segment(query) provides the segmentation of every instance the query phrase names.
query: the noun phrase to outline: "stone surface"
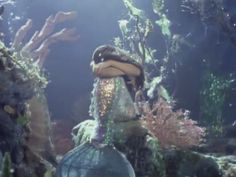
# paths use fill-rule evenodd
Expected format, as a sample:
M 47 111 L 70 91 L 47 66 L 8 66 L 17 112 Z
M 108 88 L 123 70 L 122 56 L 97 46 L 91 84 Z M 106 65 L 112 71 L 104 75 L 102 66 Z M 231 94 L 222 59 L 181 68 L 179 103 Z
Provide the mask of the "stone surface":
M 178 149 L 174 148 L 170 149 L 162 149 L 159 147 L 158 140 L 148 134 L 147 130 L 144 129 L 138 121 L 131 121 L 129 122 L 116 124 L 116 127 L 114 127 L 115 132 L 117 132 L 114 137 L 115 147 L 125 154 L 133 166 L 135 170 L 137 177 L 207 177 L 235 177 L 236 171 L 236 160 L 234 155 L 230 156 L 227 156 L 216 154 L 207 155 L 207 153 L 201 153 L 190 150 Z M 75 127 L 72 134 L 74 135 L 74 141 L 77 146 L 85 142 L 88 142 L 93 131 L 95 124 L 94 120 L 86 120 Z M 230 142 L 234 145 L 234 139 Z

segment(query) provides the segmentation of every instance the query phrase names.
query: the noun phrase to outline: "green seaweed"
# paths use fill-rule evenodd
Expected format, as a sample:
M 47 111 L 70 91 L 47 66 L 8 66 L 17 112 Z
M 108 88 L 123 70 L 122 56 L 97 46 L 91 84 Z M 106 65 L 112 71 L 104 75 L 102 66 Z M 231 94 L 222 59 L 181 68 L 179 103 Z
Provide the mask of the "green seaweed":
M 158 14 L 159 15 L 163 14 L 164 6 L 164 0 L 153 0 L 152 3 L 154 13 Z
M 5 153 L 3 160 L 2 175 L 2 177 L 13 177 L 12 172 L 12 165 L 11 160 L 10 153 Z
M 149 177 L 157 177 L 155 176 L 162 177 L 166 177 L 166 168 L 163 156 L 161 152 L 161 148 L 160 147 L 157 139 L 153 137 L 149 136 L 147 136 L 147 141 L 146 139 L 147 147 L 152 150 L 151 151 L 152 154 L 150 159 L 151 163 L 151 168 L 153 172 Z
M 201 100 L 200 112 L 201 116 L 202 122 L 208 129 L 209 134 L 213 136 L 219 136 L 222 134 L 223 130 L 223 114 L 223 110 L 225 103 L 227 92 L 231 86 L 232 81 L 234 80 L 223 78 L 225 77 L 218 76 L 212 73 L 207 73 L 204 77 L 203 86 L 200 92 Z
M 169 38 L 171 37 L 171 33 L 170 28 L 171 24 L 170 20 L 169 20 L 164 12 L 165 5 L 164 4 L 164 0 L 153 0 L 152 4 L 153 8 L 153 12 L 159 16 L 159 20 L 156 20 L 155 22 L 161 29 L 163 35 L 168 37 Z
M 21 126 L 25 126 L 26 125 L 30 122 L 30 118 L 29 117 L 25 115 L 23 115 L 19 116 L 16 120 L 18 125 L 19 123 Z
M 160 19 L 154 22 L 161 27 L 162 34 L 168 37 L 172 36 L 171 35 L 170 27 L 171 23 L 169 19 L 167 18 L 165 14 L 162 14 Z
M 170 27 L 171 23 L 168 19 L 164 12 L 164 0 L 154 0 L 152 4 L 153 6 L 153 11 L 157 14 L 159 19 L 154 22 L 146 16 L 143 10 L 136 7 L 133 0 L 123 0 L 123 2 L 128 11 L 128 19 L 122 19 L 118 21 L 119 26 L 122 36 L 114 38 L 114 43 L 116 47 L 124 48 L 130 52 L 135 54 L 138 61 L 143 65 L 146 77 L 146 88 L 148 88 L 148 92 L 150 97 L 154 97 L 156 91 L 159 96 L 161 96 L 169 102 L 171 98 L 168 91 L 162 83 L 165 78 L 164 76 L 167 72 L 168 67 L 167 67 L 169 56 L 169 47 L 167 46 L 166 56 L 161 59 L 157 59 L 155 55 L 156 55 L 157 50 L 152 48 L 148 45 L 148 39 L 153 30 L 153 24 L 156 23 L 160 28 L 164 37 L 167 41 L 171 38 L 171 34 Z M 155 76 L 151 76 L 147 74 L 152 72 L 155 72 Z M 160 80 L 157 82 L 155 81 Z
M 134 6 L 134 4 L 133 0 L 123 0 L 124 4 L 126 7 L 127 8 L 128 8 L 130 13 L 131 13 L 132 16 L 141 17 L 143 16 L 143 11 L 142 10 L 137 8 L 137 7 Z
M 44 177 L 53 177 L 53 170 L 51 169 L 49 169 L 45 172 Z

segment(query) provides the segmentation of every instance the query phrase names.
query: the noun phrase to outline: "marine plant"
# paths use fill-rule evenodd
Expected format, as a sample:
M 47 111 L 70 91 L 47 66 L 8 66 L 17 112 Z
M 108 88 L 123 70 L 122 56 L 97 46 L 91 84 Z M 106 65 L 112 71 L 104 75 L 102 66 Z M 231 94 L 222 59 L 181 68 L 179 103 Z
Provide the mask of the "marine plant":
M 0 0 L 0 5 L 2 6 L 8 4 L 12 4 L 16 1 L 12 0 Z
M 11 158 L 9 153 L 5 153 L 3 160 L 2 169 L 2 177 L 13 177 L 12 173 L 12 169 Z
M 200 113 L 201 122 L 207 127 L 208 127 L 208 131 L 211 136 L 218 136 L 222 134 L 223 132 L 223 111 L 228 91 L 230 89 L 231 85 L 231 83 L 235 80 L 229 79 L 227 79 L 221 76 L 217 76 L 216 74 L 210 73 L 206 73 L 203 81 L 203 85 L 201 90 L 200 93 L 201 98 Z
M 143 64 L 146 76 L 146 86 L 148 89 L 148 94 L 150 98 L 154 98 L 157 94 L 156 93 L 158 89 L 158 95 L 164 98 L 170 102 L 171 98 L 167 90 L 162 83 L 166 78 L 166 74 L 167 68 L 166 66 L 168 58 L 168 49 L 166 55 L 163 59 L 157 59 L 155 56 L 156 50 L 152 48 L 148 45 L 148 39 L 154 27 L 154 22 L 146 16 L 144 11 L 136 7 L 133 0 L 123 0 L 123 2 L 128 11 L 128 15 L 127 19 L 122 19 L 118 21 L 122 36 L 120 37 L 116 37 L 114 40 L 115 45 L 119 47 L 127 50 L 131 53 L 136 54 L 136 58 Z M 153 9 L 154 13 L 158 16 L 159 20 L 154 21 L 160 28 L 162 32 L 163 36 L 166 40 L 167 45 L 170 38 L 171 40 L 170 22 L 164 12 L 164 0 L 153 0 Z M 168 44 L 165 48 L 169 48 Z
M 173 99 L 170 94 L 170 90 L 167 89 L 166 84 L 171 75 L 176 71 L 177 61 L 174 60 L 175 55 L 180 48 L 180 45 L 185 44 L 189 46 L 188 42 L 180 35 L 172 33 L 170 29 L 171 23 L 167 16 L 165 8 L 165 0 L 153 0 L 152 2 L 153 12 L 157 15 L 157 19 L 154 22 L 146 16 L 144 11 L 136 7 L 133 0 L 123 0 L 125 6 L 128 10 L 128 15 L 127 19 L 119 20 L 119 26 L 121 31 L 122 37 L 115 37 L 114 43 L 119 47 L 128 49 L 132 53 L 136 54 L 143 64 L 146 76 L 146 82 L 147 94 L 151 100 L 155 100 L 153 105 L 150 105 L 153 109 L 148 111 L 144 117 L 144 123 L 151 133 L 157 137 L 163 147 L 167 147 L 174 146 L 187 148 L 188 147 L 199 145 L 205 134 L 205 129 L 198 126 L 196 121 L 193 121 L 186 112 L 179 110 L 175 112 L 171 105 Z M 166 52 L 164 57 L 156 58 L 157 50 L 151 48 L 148 39 L 153 30 L 155 23 L 160 30 L 166 46 Z
M 20 27 L 16 33 L 16 34 L 11 46 L 11 49 L 16 52 L 18 56 L 22 56 L 25 58 L 30 58 L 32 62 L 36 64 L 40 68 L 42 68 L 42 66 L 46 58 L 50 51 L 49 47 L 53 44 L 58 42 L 61 41 L 74 41 L 78 40 L 78 34 L 77 36 L 75 32 L 76 32 L 75 28 L 71 28 L 71 29 L 64 28 L 57 32 L 55 32 L 56 25 L 68 20 L 74 19 L 76 16 L 76 12 L 72 11 L 68 12 L 64 12 L 60 11 L 55 15 L 51 15 L 46 19 L 44 24 L 42 28 L 38 31 L 35 31 L 33 35 L 30 39 L 29 41 L 25 42 L 24 41 L 28 32 L 29 32 L 32 27 L 33 21 L 30 19 L 27 20 L 25 24 Z
M 14 170 L 26 165 L 29 170 L 27 172 L 22 169 L 17 170 L 16 174 L 21 173 L 33 173 L 30 175 L 41 176 L 44 174 L 46 168 L 53 168 L 49 165 L 55 165 L 56 163 L 53 158 L 52 147 L 49 134 L 50 130 L 50 118 L 44 94 L 44 89 L 47 85 L 48 81 L 44 73 L 43 64 L 49 52 L 49 46 L 59 41 L 73 41 L 79 39 L 75 34 L 75 29 L 70 29 L 64 28 L 56 33 L 55 30 L 56 25 L 65 21 L 72 19 L 76 16 L 76 12 L 59 12 L 55 15 L 52 15 L 48 17 L 43 26 L 39 31 L 35 31 L 34 35 L 27 41 L 26 39 L 32 26 L 33 22 L 30 18 L 23 26 L 18 29 L 9 49 L 2 43 L 0 43 L 0 53 L 1 59 L 0 64 L 1 76 L 0 74 L 1 86 L 1 102 L 4 106 L 4 111 L 10 115 L 10 118 L 14 118 L 14 124 L 13 132 L 7 133 L 12 133 L 18 137 L 9 138 L 9 141 L 17 141 L 17 145 L 13 147 L 19 151 L 18 160 L 21 165 L 20 167 L 14 163 Z M 26 114 L 29 109 L 31 114 Z M 16 158 L 12 152 L 11 155 L 13 154 L 13 158 Z M 15 131 L 19 131 L 16 135 Z M 23 153 L 23 146 L 25 150 Z
M 181 63 L 181 60 L 176 60 L 176 56 L 181 50 L 182 46 L 186 46 L 192 48 L 194 45 L 187 41 L 187 36 L 189 35 L 183 36 L 180 34 L 176 34 L 171 31 L 171 22 L 168 17 L 167 11 L 165 5 L 165 0 L 155 0 L 151 1 L 153 13 L 157 16 L 154 20 L 147 17 L 145 11 L 137 7 L 134 0 L 123 0 L 123 2 L 128 11 L 127 17 L 118 21 L 121 33 L 121 37 L 114 37 L 114 44 L 119 47 L 127 50 L 131 53 L 136 54 L 134 58 L 136 58 L 143 64 L 145 72 L 146 80 L 145 86 L 147 90 L 147 94 L 151 99 L 155 99 L 160 96 L 170 102 L 173 98 L 175 90 L 176 78 L 175 74 L 178 68 Z M 165 53 L 160 55 L 160 52 L 156 49 L 151 47 L 150 37 L 154 31 L 153 32 L 154 28 L 158 28 L 160 32 L 161 43 L 165 46 Z
M 7 60 L 10 60 L 16 69 L 18 69 L 21 73 L 21 77 L 27 80 L 31 81 L 32 86 L 36 89 L 39 88 L 45 88 L 45 87 L 47 84 L 47 80 L 38 66 L 34 63 L 33 63 L 31 58 L 27 58 L 17 54 L 18 53 L 13 52 L 13 54 L 10 49 L 8 49 L 1 41 L 0 44 L 0 55 L 5 62 L 7 62 Z
M 205 128 L 198 126 L 197 122 L 189 118 L 189 112 L 180 110 L 173 111 L 173 107 L 164 100 L 160 98 L 153 106 L 145 111 L 144 118 L 144 124 L 153 135 L 157 138 L 159 142 L 162 147 L 171 147 L 173 146 L 181 148 L 187 148 L 200 145 L 203 141 L 205 134 Z
M 153 8 L 153 12 L 159 16 L 159 20 L 156 20 L 155 22 L 161 29 L 162 34 L 167 37 L 170 38 L 171 38 L 172 35 L 170 29 L 171 22 L 170 21 L 167 17 L 166 13 L 165 15 L 165 9 L 164 11 L 165 5 L 164 6 L 165 1 L 163 0 L 153 0 L 153 4 L 152 2 Z
M 209 53 L 214 53 L 216 49 L 220 46 L 219 51 L 219 55 L 215 55 L 210 54 L 209 56 L 205 57 L 202 64 L 203 68 L 201 79 L 202 80 L 200 91 L 200 107 L 199 118 L 204 125 L 208 128 L 208 132 L 210 136 L 221 136 L 223 132 L 224 118 L 224 110 L 226 103 L 226 99 L 232 90 L 232 86 L 233 78 L 235 79 L 235 70 L 230 70 L 228 67 L 227 70 L 223 70 L 225 64 L 226 66 L 228 62 L 225 56 L 228 56 L 225 53 L 229 48 L 224 46 L 231 46 L 236 45 L 236 25 L 234 15 L 233 6 L 231 7 L 226 4 L 230 4 L 234 1 L 214 0 L 182 0 L 182 10 L 191 14 L 193 14 L 199 17 L 202 24 L 203 29 L 205 38 L 213 35 L 217 36 L 213 39 L 210 39 L 211 46 L 216 46 L 211 49 L 209 46 Z
M 183 11 L 189 12 L 189 13 L 198 15 L 200 18 L 205 28 L 206 33 L 207 33 L 210 26 L 214 26 L 218 28 L 220 32 L 217 32 L 221 35 L 220 31 L 221 32 L 229 38 L 233 45 L 236 45 L 236 41 L 235 28 L 236 24 L 234 20 L 233 21 L 234 15 L 234 13 L 231 14 L 230 10 L 226 6 L 227 1 L 223 0 L 182 0 L 182 7 Z

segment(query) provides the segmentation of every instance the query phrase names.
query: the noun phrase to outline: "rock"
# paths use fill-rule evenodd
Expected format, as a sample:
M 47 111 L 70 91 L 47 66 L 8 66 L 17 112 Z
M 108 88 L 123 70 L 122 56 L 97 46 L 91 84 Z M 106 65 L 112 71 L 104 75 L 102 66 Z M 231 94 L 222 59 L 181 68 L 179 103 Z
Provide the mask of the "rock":
M 230 155 L 226 156 L 214 157 L 214 159 L 219 166 L 220 170 L 222 171 L 223 177 L 236 177 L 236 156 Z
M 37 75 L 40 73 L 31 73 L 26 71 L 31 68 L 27 68 L 19 67 L 14 61 L 12 55 L 0 40 L 0 151 L 2 154 L 9 153 L 9 157 L 12 163 L 12 167 L 11 171 L 14 171 L 14 176 L 35 177 L 40 177 L 44 175 L 35 175 L 38 167 L 46 166 L 43 162 L 40 156 L 35 163 L 31 165 L 31 162 L 26 156 L 28 150 L 26 146 L 26 141 L 29 136 L 29 132 L 28 123 L 24 123 L 22 124 L 20 120 L 28 116 L 27 113 L 27 105 L 26 101 L 31 98 L 36 94 L 36 91 L 39 86 L 39 82 L 41 76 Z M 49 149 L 44 148 L 44 152 L 46 151 Z M 22 58 L 20 58 L 22 62 L 25 64 Z M 31 78 L 32 74 L 36 77 Z M 35 78 L 39 79 L 38 80 L 33 79 Z
M 206 144 L 201 147 L 196 148 L 197 151 L 207 153 L 218 153 L 228 155 L 236 155 L 236 126 L 230 125 L 224 127 L 224 133 L 219 137 L 209 138 L 206 142 Z
M 176 148 L 168 149 L 161 149 L 157 139 L 149 135 L 146 129 L 142 127 L 139 121 L 131 121 L 129 122 L 116 123 L 113 129 L 115 133 L 114 138 L 114 143 L 116 148 L 125 154 L 135 170 L 136 176 L 139 177 L 186 177 L 235 177 L 236 171 L 236 156 L 226 156 L 208 155 L 204 153 L 195 152 L 191 150 L 175 149 Z M 82 122 L 74 128 L 72 133 L 74 142 L 77 146 L 81 144 L 89 141 L 94 129 L 96 122 L 93 120 L 87 120 Z M 222 142 L 222 148 L 224 148 L 226 143 L 232 147 L 236 144 L 235 139 L 218 139 L 217 142 Z
M 145 136 L 147 133 L 147 129 L 145 129 L 142 125 L 139 120 L 130 120 L 132 121 L 122 122 L 116 122 L 113 126 L 112 128 L 114 133 L 114 142 L 118 142 L 123 143 L 127 141 L 127 139 L 128 139 L 133 136 Z M 92 134 L 95 128 L 96 124 L 95 120 L 85 120 L 73 128 L 72 132 L 73 138 L 74 141 L 76 145 L 89 141 Z
M 234 124 L 225 127 L 224 130 L 225 134 L 224 137 L 232 138 L 236 138 L 236 123 L 232 123 Z
M 214 159 L 210 157 L 206 157 L 202 154 L 198 153 L 188 150 L 170 149 L 172 150 L 167 150 L 163 151 L 163 154 L 165 162 L 166 168 L 166 172 L 168 177 L 186 177 L 184 176 L 193 177 L 221 177 L 221 172 L 218 165 Z
M 13 121 L 11 119 L 7 114 L 7 113 L 1 110 L 0 111 L 0 149 L 4 154 L 6 151 L 10 151 L 16 146 L 16 142 L 15 131 L 15 125 Z
M 236 155 L 236 138 L 229 138 L 227 143 L 225 147 L 225 153 L 228 154 Z
M 128 159 L 132 165 L 135 171 L 137 177 L 165 177 L 165 167 L 163 159 L 161 153 L 158 141 L 157 139 L 148 135 L 147 129 L 143 128 L 139 120 L 131 120 L 133 121 L 121 122 L 116 122 L 112 128 L 114 133 L 114 139 L 113 137 L 115 147 L 120 151 L 125 154 Z M 87 120 L 82 122 L 73 129 L 72 133 L 74 142 L 77 146 L 84 143 L 89 141 L 92 134 L 97 123 L 93 120 Z

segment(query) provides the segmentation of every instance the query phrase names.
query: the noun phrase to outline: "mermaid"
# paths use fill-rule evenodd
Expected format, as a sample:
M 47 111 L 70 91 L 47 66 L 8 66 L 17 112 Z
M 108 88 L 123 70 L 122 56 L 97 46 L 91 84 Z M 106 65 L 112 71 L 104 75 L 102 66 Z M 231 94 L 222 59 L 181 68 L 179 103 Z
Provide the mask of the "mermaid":
M 139 89 L 143 88 L 144 78 L 143 71 L 141 65 L 129 54 L 118 48 L 108 45 L 98 46 L 93 53 L 91 65 L 92 66 L 92 70 L 95 76 L 94 88 L 92 92 L 92 96 L 89 114 L 95 119 L 96 125 L 89 141 L 76 147 L 65 155 L 59 164 L 56 173 L 56 177 L 135 177 L 134 171 L 130 163 L 126 158 L 125 155 L 118 151 L 114 146 L 114 136 L 116 133 L 114 126 L 118 123 L 138 119 L 139 117 L 139 112 L 134 103 L 135 101 L 135 96 Z

